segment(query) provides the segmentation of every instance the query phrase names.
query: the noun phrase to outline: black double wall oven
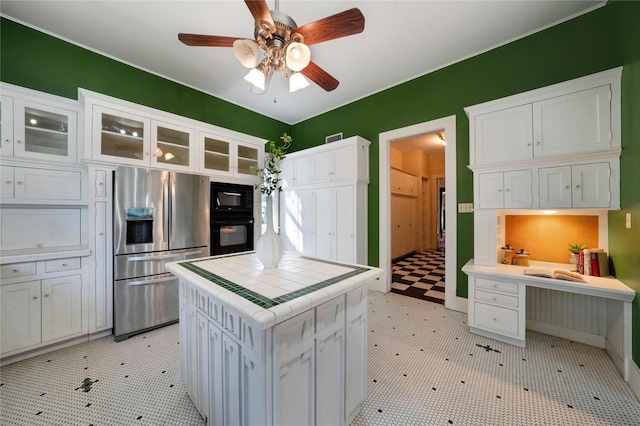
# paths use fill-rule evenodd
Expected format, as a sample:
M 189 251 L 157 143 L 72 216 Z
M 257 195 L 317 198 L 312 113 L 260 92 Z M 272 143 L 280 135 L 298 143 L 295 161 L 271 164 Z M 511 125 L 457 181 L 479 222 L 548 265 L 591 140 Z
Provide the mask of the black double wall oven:
M 227 183 L 211 182 L 210 229 L 210 249 L 211 255 L 216 255 L 247 251 L 253 250 L 254 232 L 254 206 L 253 196 L 254 190 L 253 186 Z

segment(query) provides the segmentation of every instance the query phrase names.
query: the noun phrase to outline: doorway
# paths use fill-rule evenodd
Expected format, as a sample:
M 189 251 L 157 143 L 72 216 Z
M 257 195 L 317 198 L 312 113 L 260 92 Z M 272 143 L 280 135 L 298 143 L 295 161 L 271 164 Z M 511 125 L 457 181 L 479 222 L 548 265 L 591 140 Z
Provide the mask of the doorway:
M 385 132 L 379 135 L 380 158 L 379 163 L 379 194 L 380 206 L 379 229 L 379 264 L 383 267 L 391 264 L 391 229 L 390 160 L 390 148 L 393 141 L 414 136 L 442 132 L 446 133 L 445 162 L 445 171 L 446 175 L 445 190 L 446 205 L 453 206 L 457 205 L 456 196 L 456 119 L 455 115 Z M 446 230 L 445 249 L 445 270 L 446 278 L 445 306 L 450 309 L 457 309 L 456 288 L 456 217 L 454 208 L 445 209 Z M 387 267 L 378 287 L 374 289 L 384 292 L 389 292 L 391 287 L 392 273 L 391 268 Z

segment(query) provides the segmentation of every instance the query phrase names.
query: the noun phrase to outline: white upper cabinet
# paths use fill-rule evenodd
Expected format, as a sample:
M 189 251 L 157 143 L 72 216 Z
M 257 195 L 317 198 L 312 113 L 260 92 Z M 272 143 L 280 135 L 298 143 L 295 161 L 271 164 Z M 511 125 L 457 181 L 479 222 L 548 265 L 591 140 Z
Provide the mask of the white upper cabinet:
M 481 209 L 536 208 L 599 208 L 620 209 L 620 161 L 621 147 L 620 84 L 622 67 L 599 73 L 501 99 L 465 108 L 469 117 L 470 133 L 470 168 L 474 173 L 475 207 Z M 526 176 L 518 174 L 521 168 L 529 170 Z
M 0 112 L 0 135 L 1 139 L 0 154 L 5 157 L 11 157 L 61 163 L 76 163 L 78 156 L 78 107 L 70 100 L 40 93 L 16 87 L 3 83 Z
M 544 100 L 533 104 L 534 157 L 538 157 L 609 150 L 612 146 L 611 107 L 611 87 L 606 85 Z
M 120 164 L 139 165 L 139 166 L 150 165 L 150 119 L 137 115 L 101 106 L 95 105 L 92 110 L 92 139 L 93 150 L 91 158 L 95 160 L 113 162 Z
M 170 168 L 173 170 L 183 170 L 188 171 L 193 169 L 194 165 L 195 151 L 193 146 L 195 142 L 195 130 L 193 129 L 170 123 L 155 120 L 151 120 L 151 165 L 156 166 Z
M 532 140 L 533 136 L 532 105 L 528 104 L 479 115 L 475 117 L 475 136 L 476 146 L 475 164 L 487 164 L 529 159 L 532 157 Z
M 325 152 L 318 153 L 312 156 L 313 183 L 322 183 L 342 180 L 353 179 L 356 173 L 354 146 L 346 146 L 335 149 L 332 149 Z
M 263 158 L 261 148 L 259 146 L 239 141 L 232 138 L 200 131 L 200 145 L 202 148 L 202 158 L 200 167 L 205 172 L 217 175 L 247 177 L 255 178 L 256 174 L 250 167 L 258 168 L 263 166 L 261 160 Z
M 301 156 L 297 156 L 288 161 L 283 161 L 281 164 L 281 171 L 282 187 L 287 188 L 296 186 L 309 184 L 311 182 L 310 163 L 310 155 L 303 155 Z
M 621 148 L 620 129 L 620 88 L 621 68 L 611 70 L 477 105 L 465 108 L 470 123 L 470 166 L 479 166 L 550 160 L 598 152 L 604 152 Z

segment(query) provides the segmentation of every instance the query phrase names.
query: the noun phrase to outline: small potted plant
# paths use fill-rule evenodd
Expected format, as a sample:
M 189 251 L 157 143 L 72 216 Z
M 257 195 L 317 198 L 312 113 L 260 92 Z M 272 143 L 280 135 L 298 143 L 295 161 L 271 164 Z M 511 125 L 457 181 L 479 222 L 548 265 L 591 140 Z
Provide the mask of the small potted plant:
M 584 249 L 587 248 L 586 245 L 579 245 L 576 243 L 571 243 L 573 244 L 569 244 L 568 248 L 571 253 L 570 255 L 569 262 L 572 264 L 578 265 L 579 261 L 579 252 Z
M 258 258 L 265 267 L 276 267 L 282 258 L 284 250 L 282 241 L 280 237 L 275 231 L 273 225 L 273 203 L 272 196 L 275 191 L 281 191 L 279 166 L 281 162 L 286 156 L 286 151 L 290 146 L 293 138 L 285 133 L 279 138 L 283 140 L 283 145 L 278 145 L 273 141 L 269 140 L 265 160 L 265 164 L 264 168 L 251 167 L 251 170 L 257 173 L 262 182 L 255 185 L 256 189 L 260 188 L 260 192 L 266 196 L 266 220 L 267 228 L 264 234 L 259 239 L 256 247 L 256 251 Z

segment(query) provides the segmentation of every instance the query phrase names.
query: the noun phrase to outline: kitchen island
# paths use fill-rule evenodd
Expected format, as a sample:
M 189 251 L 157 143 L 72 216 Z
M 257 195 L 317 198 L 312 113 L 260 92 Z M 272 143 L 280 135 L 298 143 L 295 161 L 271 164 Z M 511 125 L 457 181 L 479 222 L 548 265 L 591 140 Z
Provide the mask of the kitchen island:
M 263 268 L 254 252 L 167 263 L 166 268 L 180 278 L 180 345 L 181 375 L 186 384 L 188 394 L 209 425 L 300 425 L 349 424 L 358 413 L 366 392 L 366 349 L 367 285 L 381 276 L 383 270 L 367 266 L 349 264 L 286 253 L 277 268 Z

